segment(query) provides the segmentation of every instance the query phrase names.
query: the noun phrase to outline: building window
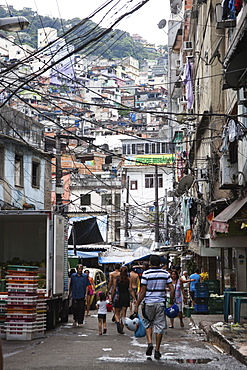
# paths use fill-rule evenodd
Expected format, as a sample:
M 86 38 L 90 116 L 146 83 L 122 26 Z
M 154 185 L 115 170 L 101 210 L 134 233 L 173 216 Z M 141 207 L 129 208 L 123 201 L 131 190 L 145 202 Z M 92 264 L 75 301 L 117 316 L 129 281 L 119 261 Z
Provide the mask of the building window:
M 143 143 L 139 143 L 138 145 L 137 143 L 137 154 L 144 154 L 144 144 Z
M 136 145 L 134 144 L 132 144 L 132 154 L 136 154 Z
M 122 148 L 123 152 L 123 155 L 127 154 L 126 153 L 126 145 L 124 143 Z
M 115 194 L 115 209 L 116 211 L 120 211 L 121 201 L 121 196 L 118 192 L 118 194 Z
M 145 188 L 154 188 L 155 186 L 155 175 L 153 174 L 146 174 L 145 177 Z M 162 174 L 158 174 L 158 187 L 161 188 L 163 187 L 163 178 Z
M 127 154 L 130 154 L 130 144 L 127 144 Z
M 91 194 L 80 194 L 80 205 L 83 206 L 90 206 L 91 204 Z
M 16 154 L 15 157 L 15 165 L 14 172 L 15 182 L 15 186 L 18 186 L 23 187 L 24 182 L 23 169 L 23 156 L 19 154 Z
M 102 200 L 101 205 L 104 206 L 112 205 L 112 195 L 110 194 L 102 194 L 102 198 L 101 198 Z
M 149 154 L 149 145 L 147 142 L 145 145 L 145 154 Z
M 115 224 L 115 239 L 116 241 L 120 241 L 120 229 L 121 225 L 120 221 L 116 221 Z
M 160 143 L 157 143 L 156 146 L 157 146 L 156 153 L 159 154 L 160 154 Z
M 153 143 L 151 144 L 152 148 L 152 154 L 156 154 L 155 145 L 155 143 Z
M 167 143 L 162 143 L 162 153 L 168 153 L 167 148 Z
M 40 184 L 40 162 L 34 161 L 32 161 L 32 187 L 34 187 L 39 188 Z
M 137 190 L 138 189 L 137 180 L 134 180 L 130 181 L 130 190 Z
M 0 145 L 0 181 L 4 179 L 4 162 L 5 164 L 4 157 L 4 147 L 1 147 Z

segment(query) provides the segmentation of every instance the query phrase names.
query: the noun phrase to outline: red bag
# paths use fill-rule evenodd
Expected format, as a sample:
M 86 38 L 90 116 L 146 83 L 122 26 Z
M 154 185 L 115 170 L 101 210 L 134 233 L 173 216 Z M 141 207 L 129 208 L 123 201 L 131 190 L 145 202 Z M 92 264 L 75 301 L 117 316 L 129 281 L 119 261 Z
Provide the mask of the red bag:
M 107 309 L 107 312 L 111 312 L 112 310 L 112 304 L 108 304 L 106 305 Z

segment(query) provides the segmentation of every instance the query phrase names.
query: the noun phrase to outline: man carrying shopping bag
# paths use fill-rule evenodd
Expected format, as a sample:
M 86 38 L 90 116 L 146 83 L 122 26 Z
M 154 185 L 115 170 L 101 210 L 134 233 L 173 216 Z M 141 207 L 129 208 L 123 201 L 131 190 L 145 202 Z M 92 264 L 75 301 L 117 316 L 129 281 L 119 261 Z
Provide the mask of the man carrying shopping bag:
M 174 289 L 170 275 L 168 272 L 160 268 L 160 256 L 156 255 L 151 255 L 149 261 L 150 268 L 143 273 L 141 280 L 141 290 L 137 301 L 135 305 L 135 311 L 137 314 L 139 305 L 143 300 L 143 314 L 144 320 L 143 320 L 146 330 L 146 334 L 148 345 L 146 352 L 146 356 L 151 356 L 153 349 L 152 334 L 155 333 L 156 341 L 155 352 L 154 357 L 157 359 L 161 359 L 160 346 L 163 334 L 167 326 L 166 323 L 165 311 L 164 313 L 166 298 L 166 287 L 168 287 L 170 291 L 170 302 L 173 303 L 174 299 Z

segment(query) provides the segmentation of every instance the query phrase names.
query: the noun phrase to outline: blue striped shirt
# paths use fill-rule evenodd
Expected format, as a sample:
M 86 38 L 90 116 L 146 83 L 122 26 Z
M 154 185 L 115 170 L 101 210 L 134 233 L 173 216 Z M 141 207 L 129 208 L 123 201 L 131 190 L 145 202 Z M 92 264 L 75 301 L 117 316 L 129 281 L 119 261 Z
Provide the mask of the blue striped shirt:
M 150 268 L 142 274 L 141 283 L 142 285 L 146 285 L 146 292 L 144 300 L 144 302 L 148 304 L 151 303 L 160 303 L 165 302 L 166 298 L 166 285 L 172 282 L 172 279 L 170 278 L 170 274 L 166 271 L 162 269 L 158 268 Z

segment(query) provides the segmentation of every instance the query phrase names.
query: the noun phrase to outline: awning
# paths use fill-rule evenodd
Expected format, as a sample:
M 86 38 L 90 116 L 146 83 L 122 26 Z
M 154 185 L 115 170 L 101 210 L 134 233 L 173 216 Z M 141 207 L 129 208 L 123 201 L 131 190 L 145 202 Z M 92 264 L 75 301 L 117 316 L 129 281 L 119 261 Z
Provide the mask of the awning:
M 77 254 L 75 255 L 73 250 L 68 250 L 68 257 L 71 258 L 80 258 L 84 259 L 91 258 L 98 258 L 98 254 L 99 252 L 92 251 L 88 252 L 85 252 L 77 251 Z
M 247 197 L 244 198 L 235 200 L 234 202 L 227 207 L 219 214 L 213 219 L 210 228 L 211 238 L 215 238 L 216 237 L 215 232 L 226 233 L 228 233 L 228 230 L 229 226 L 228 221 L 232 219 L 238 212 L 246 203 L 247 201 Z

